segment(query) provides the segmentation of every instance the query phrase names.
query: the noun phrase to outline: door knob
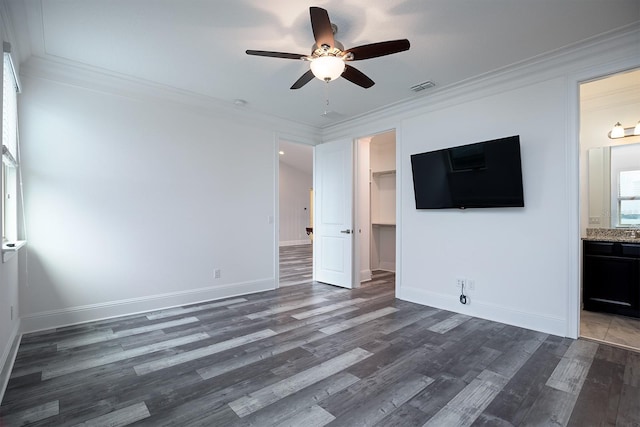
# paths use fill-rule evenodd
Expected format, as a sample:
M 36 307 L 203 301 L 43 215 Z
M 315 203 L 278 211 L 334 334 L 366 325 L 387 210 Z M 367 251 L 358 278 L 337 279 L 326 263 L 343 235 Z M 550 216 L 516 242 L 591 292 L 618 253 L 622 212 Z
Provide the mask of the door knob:
M 349 229 L 345 230 L 341 230 L 340 233 L 349 234 L 351 234 L 351 230 Z

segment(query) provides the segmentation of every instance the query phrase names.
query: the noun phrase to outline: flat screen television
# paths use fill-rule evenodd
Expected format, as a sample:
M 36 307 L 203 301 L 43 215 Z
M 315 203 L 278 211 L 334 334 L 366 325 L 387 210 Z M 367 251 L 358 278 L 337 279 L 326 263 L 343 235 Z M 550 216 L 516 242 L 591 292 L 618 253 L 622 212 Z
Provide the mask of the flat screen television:
M 423 153 L 411 155 L 415 200 L 417 209 L 478 208 L 507 207 L 524 207 L 519 135 Z

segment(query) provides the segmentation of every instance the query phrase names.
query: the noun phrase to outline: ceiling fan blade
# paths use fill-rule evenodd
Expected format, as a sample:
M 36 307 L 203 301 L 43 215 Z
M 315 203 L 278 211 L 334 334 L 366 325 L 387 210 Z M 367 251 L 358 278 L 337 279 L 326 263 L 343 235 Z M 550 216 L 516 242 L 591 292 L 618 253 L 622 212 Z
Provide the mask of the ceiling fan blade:
M 328 13 L 325 9 L 317 7 L 310 7 L 310 14 L 311 24 L 316 44 L 319 48 L 323 45 L 327 45 L 332 49 L 334 46 L 334 39 L 333 30 L 329 18 Z
M 307 56 L 302 54 L 287 53 L 267 51 L 253 50 L 246 50 L 246 54 L 251 55 L 269 57 L 289 59 L 294 59 L 299 60 Z
M 363 73 L 351 66 L 345 63 L 345 69 L 341 76 L 347 80 L 366 89 L 371 87 L 376 83 Z
M 310 70 L 309 70 L 301 76 L 291 87 L 290 89 L 298 89 L 304 86 L 305 85 L 315 77 L 312 71 Z
M 360 46 L 349 49 L 345 52 L 353 54 L 353 60 L 361 60 L 379 57 L 396 53 L 408 50 L 410 47 L 410 42 L 406 39 L 399 39 L 401 40 L 396 40 L 374 43 Z

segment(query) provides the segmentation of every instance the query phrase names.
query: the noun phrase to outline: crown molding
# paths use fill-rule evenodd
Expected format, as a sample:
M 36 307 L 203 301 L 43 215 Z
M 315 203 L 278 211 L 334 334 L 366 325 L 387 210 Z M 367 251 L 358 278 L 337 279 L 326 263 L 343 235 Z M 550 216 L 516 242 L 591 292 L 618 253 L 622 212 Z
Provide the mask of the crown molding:
M 542 55 L 451 85 L 424 91 L 423 97 L 406 100 L 371 111 L 345 121 L 328 126 L 323 128 L 323 141 L 333 140 L 349 136 L 365 135 L 378 129 L 387 129 L 397 127 L 401 124 L 402 120 L 445 108 L 458 104 L 472 101 L 500 92 L 515 89 L 519 87 L 573 74 L 584 73 L 589 69 L 601 68 L 602 64 L 620 62 L 633 62 L 635 67 L 640 67 L 640 21 L 636 23 L 546 54 Z
M 248 122 L 253 127 L 267 127 L 277 132 L 308 141 L 312 144 L 320 143 L 322 134 L 321 129 L 310 125 L 296 122 L 279 117 L 255 111 L 248 106 L 239 106 L 234 103 L 160 84 L 116 73 L 51 56 L 33 56 L 23 64 L 20 70 L 21 77 L 52 81 L 63 84 L 139 100 L 151 102 L 167 102 L 207 114 L 216 114 L 216 116 L 231 120 L 239 121 L 246 126 Z
M 307 141 L 312 144 L 348 136 L 361 135 L 397 128 L 402 120 L 446 107 L 484 97 L 488 95 L 561 76 L 580 73 L 605 63 L 619 61 L 632 55 L 640 59 L 640 22 L 536 57 L 454 84 L 428 91 L 418 98 L 413 97 L 342 121 L 318 127 L 259 112 L 211 97 L 108 71 L 44 54 L 32 56 L 20 69 L 20 76 L 42 79 L 126 97 L 155 102 L 169 102 L 227 118 L 258 126 L 266 126 L 295 139 Z

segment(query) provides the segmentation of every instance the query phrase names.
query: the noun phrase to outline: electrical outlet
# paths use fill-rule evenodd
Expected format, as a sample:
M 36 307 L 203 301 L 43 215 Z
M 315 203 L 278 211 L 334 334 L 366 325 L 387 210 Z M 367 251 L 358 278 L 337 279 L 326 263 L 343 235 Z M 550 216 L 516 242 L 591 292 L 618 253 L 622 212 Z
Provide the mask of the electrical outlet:
M 466 288 L 467 286 L 468 288 L 468 290 L 471 291 L 475 291 L 476 287 L 475 280 L 467 280 Z
M 456 281 L 456 288 L 457 290 L 461 290 L 464 285 L 466 288 L 466 280 L 462 278 L 457 278 Z
M 219 269 L 215 269 L 214 272 L 214 278 L 218 279 L 221 278 L 221 270 Z

